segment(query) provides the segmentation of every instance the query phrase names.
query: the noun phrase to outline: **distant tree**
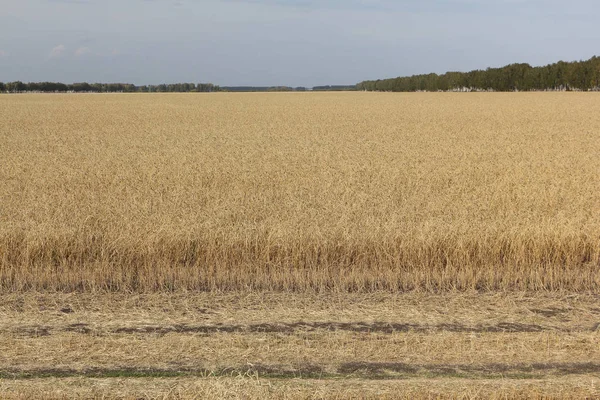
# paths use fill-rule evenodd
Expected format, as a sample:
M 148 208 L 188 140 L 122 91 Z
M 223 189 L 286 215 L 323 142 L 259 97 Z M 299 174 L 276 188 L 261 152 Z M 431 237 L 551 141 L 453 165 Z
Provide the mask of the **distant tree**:
M 541 67 L 533 67 L 528 64 L 512 64 L 499 68 L 489 68 L 485 70 L 475 70 L 467 72 L 448 72 L 442 75 L 432 74 L 403 77 L 371 81 L 363 81 L 355 86 L 359 90 L 392 91 L 411 91 L 424 90 L 428 91 L 447 90 L 493 90 L 497 91 L 546 90 L 600 90 L 600 58 L 593 56 L 590 60 L 572 62 L 568 63 L 563 61 Z
M 348 91 L 357 90 L 357 85 L 326 85 L 324 86 L 316 86 L 311 89 L 314 91 Z
M 6 90 L 13 93 L 16 93 L 25 91 L 27 87 L 23 82 L 19 81 L 14 81 L 16 82 L 10 82 L 5 84 Z
M 94 91 L 92 86 L 88 83 L 86 82 L 82 82 L 84 83 L 73 83 L 75 84 L 71 85 L 71 89 L 76 92 L 90 92 Z
M 266 91 L 273 92 L 286 92 L 294 90 L 290 87 L 284 86 L 274 86 L 276 87 L 271 87 Z
M 196 86 L 196 90 L 199 92 L 212 92 L 219 91 L 219 87 L 214 85 L 211 83 L 198 83 Z
M 185 83 L 180 83 L 138 86 L 128 83 L 94 83 L 92 84 L 85 82 L 66 84 L 58 82 L 34 82 L 24 83 L 20 81 L 5 83 L 0 83 L 0 92 L 9 92 L 13 93 L 20 92 L 97 92 L 101 93 L 108 92 L 124 92 L 128 93 L 139 92 L 190 92 L 203 91 L 212 92 L 221 90 L 219 86 L 208 83 L 203 84 Z

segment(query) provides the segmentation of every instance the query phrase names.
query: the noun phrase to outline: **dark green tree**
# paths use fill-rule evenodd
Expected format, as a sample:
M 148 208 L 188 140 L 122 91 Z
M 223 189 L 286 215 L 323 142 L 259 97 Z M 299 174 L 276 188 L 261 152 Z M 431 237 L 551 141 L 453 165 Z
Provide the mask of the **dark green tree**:
M 391 91 L 428 91 L 469 90 L 520 91 L 543 90 L 600 90 L 600 58 L 593 57 L 586 61 L 566 62 L 562 61 L 542 67 L 533 67 L 525 63 L 517 63 L 498 68 L 489 68 L 485 70 L 475 70 L 467 72 L 448 72 L 442 75 L 432 74 L 403 77 L 371 81 L 364 81 L 356 85 L 357 90 Z

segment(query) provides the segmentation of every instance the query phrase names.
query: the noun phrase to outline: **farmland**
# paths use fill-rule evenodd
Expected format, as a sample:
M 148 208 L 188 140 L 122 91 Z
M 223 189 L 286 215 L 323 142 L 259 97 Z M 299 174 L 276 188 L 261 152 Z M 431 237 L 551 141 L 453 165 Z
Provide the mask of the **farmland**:
M 600 396 L 596 383 L 600 374 L 598 291 L 600 287 L 600 99 L 595 93 L 276 93 L 0 95 L 0 391 L 15 398 L 119 397 L 184 398 L 219 396 L 261 398 L 354 397 L 570 397 Z

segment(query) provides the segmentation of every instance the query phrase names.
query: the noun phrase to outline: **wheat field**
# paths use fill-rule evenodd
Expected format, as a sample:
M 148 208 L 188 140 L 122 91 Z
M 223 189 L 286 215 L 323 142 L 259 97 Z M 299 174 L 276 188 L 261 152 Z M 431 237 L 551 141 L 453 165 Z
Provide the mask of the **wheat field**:
M 11 291 L 109 291 L 142 292 L 188 290 L 358 291 L 549 290 L 589 291 L 599 289 L 600 241 L 600 97 L 589 93 L 402 94 L 360 93 L 29 95 L 0 96 L 0 288 Z
M 198 399 L 202 398 L 279 399 L 413 398 L 422 399 L 527 399 L 600 398 L 600 290 L 600 97 L 591 93 L 469 93 L 401 94 L 337 93 L 0 95 L 0 397 L 10 399 Z

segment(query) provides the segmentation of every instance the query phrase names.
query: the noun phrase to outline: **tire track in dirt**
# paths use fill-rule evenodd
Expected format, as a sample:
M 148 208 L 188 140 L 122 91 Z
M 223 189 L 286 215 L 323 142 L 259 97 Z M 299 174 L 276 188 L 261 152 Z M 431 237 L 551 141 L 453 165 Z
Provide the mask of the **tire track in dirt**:
M 143 334 L 164 335 L 172 333 L 187 334 L 244 333 L 274 333 L 293 334 L 297 332 L 334 331 L 341 331 L 363 333 L 378 333 L 389 334 L 403 332 L 441 332 L 474 333 L 530 333 L 550 331 L 561 332 L 592 332 L 600 329 L 600 324 L 596 323 L 587 327 L 567 328 L 556 326 L 505 322 L 492 325 L 468 325 L 447 323 L 431 325 L 423 324 L 376 322 L 372 323 L 358 322 L 295 322 L 293 323 L 224 324 L 196 325 L 181 324 L 167 325 L 132 325 L 112 327 L 105 327 L 84 323 L 77 323 L 65 325 L 28 325 L 12 327 L 0 328 L 0 332 L 8 333 L 19 336 L 33 337 L 48 336 L 63 332 L 98 335 L 117 334 Z
M 93 368 L 81 369 L 59 368 L 21 369 L 16 368 L 0 369 L 0 379 L 64 378 L 71 377 L 106 378 L 123 377 L 196 377 L 241 376 L 258 376 L 266 378 L 324 378 L 398 379 L 408 377 L 458 377 L 470 379 L 533 378 L 600 373 L 600 363 L 587 362 L 577 363 L 547 363 L 513 364 L 494 363 L 490 364 L 421 364 L 370 362 L 351 362 L 338 365 L 321 365 L 309 364 L 292 367 L 284 365 L 252 364 L 231 367 L 209 368 L 186 366 L 174 366 L 170 368 L 132 368 L 128 367 L 118 368 Z

